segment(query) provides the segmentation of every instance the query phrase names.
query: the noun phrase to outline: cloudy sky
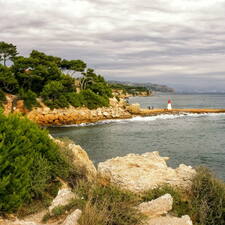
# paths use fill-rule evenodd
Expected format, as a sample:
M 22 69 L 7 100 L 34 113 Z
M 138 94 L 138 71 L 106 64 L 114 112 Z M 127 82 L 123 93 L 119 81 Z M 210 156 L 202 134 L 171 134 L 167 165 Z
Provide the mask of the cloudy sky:
M 225 0 L 130 0 L 124 1 L 116 0 L 17 0 L 0 0 L 0 40 L 16 44 L 21 55 L 28 55 L 33 48 L 54 55 L 69 59 L 81 59 L 87 62 L 89 66 L 109 79 L 159 83 L 166 84 L 179 90 L 214 90 L 225 91 Z

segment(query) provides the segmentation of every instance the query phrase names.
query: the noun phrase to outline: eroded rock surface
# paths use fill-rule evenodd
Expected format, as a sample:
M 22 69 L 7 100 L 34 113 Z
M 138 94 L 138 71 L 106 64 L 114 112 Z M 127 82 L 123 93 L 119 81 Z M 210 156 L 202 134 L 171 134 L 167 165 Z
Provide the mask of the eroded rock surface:
M 171 210 L 172 210 L 173 203 L 173 199 L 171 195 L 170 194 L 166 194 L 154 200 L 148 202 L 144 202 L 140 204 L 137 208 L 140 212 L 149 217 L 155 217 L 161 215 L 166 214 Z
M 152 189 L 164 184 L 169 184 L 186 190 L 190 188 L 192 183 L 192 179 L 196 172 L 191 166 L 181 165 L 175 169 L 167 166 L 166 161 L 169 157 L 161 157 L 158 152 L 149 152 L 141 155 L 137 154 L 129 154 L 123 157 L 117 157 L 98 164 L 98 175 L 101 182 L 106 184 L 111 183 L 118 185 L 123 188 L 127 189 L 134 192 L 143 192 L 149 189 Z
M 162 216 L 150 219 L 150 220 L 145 223 L 145 225 L 191 225 L 193 224 L 189 216 L 186 215 L 181 217 L 182 218 L 175 217 L 168 215 L 166 216 Z
M 97 171 L 92 161 L 90 160 L 88 155 L 86 151 L 79 145 L 77 145 L 74 143 L 73 142 L 69 143 L 61 141 L 62 140 L 55 139 L 50 136 L 54 141 L 57 144 L 61 147 L 64 148 L 68 148 L 71 154 L 70 155 L 72 162 L 75 166 L 87 179 L 87 180 L 92 181 L 96 179 Z

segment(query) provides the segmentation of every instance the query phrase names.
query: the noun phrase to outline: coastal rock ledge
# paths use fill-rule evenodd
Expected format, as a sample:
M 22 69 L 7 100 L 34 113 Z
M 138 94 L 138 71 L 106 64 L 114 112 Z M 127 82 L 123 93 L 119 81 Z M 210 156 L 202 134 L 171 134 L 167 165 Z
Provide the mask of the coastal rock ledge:
M 112 183 L 118 185 L 122 188 L 135 192 L 143 192 L 150 189 L 153 189 L 161 185 L 166 184 L 186 190 L 190 189 L 192 183 L 192 179 L 196 172 L 191 166 L 187 166 L 183 164 L 179 165 L 179 167 L 175 169 L 167 166 L 166 161 L 170 158 L 166 157 L 161 157 L 157 151 L 145 153 L 141 155 L 137 154 L 129 154 L 123 157 L 117 157 L 98 164 L 98 174 L 100 181 L 105 184 Z

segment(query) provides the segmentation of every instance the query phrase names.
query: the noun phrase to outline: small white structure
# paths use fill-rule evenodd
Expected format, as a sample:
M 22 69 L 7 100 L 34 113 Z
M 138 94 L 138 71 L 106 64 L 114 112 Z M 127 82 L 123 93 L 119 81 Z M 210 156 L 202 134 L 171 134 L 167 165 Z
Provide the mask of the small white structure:
M 172 110 L 172 105 L 171 104 L 172 102 L 169 98 L 167 108 L 168 110 Z

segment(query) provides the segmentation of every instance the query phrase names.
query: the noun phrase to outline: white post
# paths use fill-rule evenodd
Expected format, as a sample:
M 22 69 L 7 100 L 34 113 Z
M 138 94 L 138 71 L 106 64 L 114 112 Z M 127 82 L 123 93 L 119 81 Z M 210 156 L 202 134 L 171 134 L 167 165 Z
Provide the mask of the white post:
M 167 108 L 168 110 L 172 110 L 172 106 L 171 103 L 172 103 L 170 99 L 169 98 Z

